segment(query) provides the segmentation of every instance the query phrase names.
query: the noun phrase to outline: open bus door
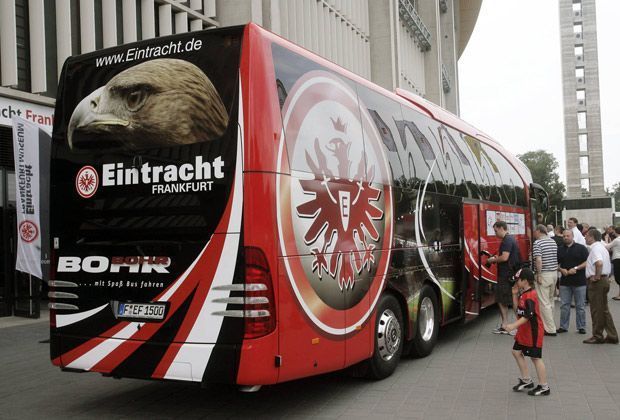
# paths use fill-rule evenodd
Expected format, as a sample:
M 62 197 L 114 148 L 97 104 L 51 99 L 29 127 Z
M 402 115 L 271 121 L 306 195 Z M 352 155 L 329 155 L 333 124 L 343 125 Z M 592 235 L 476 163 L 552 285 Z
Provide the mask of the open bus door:
M 480 247 L 479 204 L 463 203 L 462 213 L 464 250 L 463 254 L 463 265 L 465 269 L 464 278 L 464 312 L 465 322 L 475 318 L 480 313 Z

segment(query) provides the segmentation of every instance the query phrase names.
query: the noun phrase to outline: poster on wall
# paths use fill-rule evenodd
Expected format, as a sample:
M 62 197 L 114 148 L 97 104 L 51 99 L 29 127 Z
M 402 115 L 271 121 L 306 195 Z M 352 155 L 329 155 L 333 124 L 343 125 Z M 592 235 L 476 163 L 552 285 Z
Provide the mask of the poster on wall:
M 516 235 L 525 234 L 525 215 L 520 213 L 498 211 L 492 210 L 486 210 L 486 226 L 487 236 L 494 236 L 495 234 L 493 227 L 496 221 L 503 221 L 507 223 L 509 234 Z

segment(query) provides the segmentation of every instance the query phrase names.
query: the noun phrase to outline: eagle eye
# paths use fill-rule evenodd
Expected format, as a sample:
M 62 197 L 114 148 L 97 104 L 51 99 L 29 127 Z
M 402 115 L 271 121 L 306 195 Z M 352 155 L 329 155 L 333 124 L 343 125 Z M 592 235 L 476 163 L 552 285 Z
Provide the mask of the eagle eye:
M 126 105 L 130 112 L 134 112 L 138 111 L 144 104 L 149 95 L 147 90 L 141 87 L 131 91 L 127 94 L 125 99 L 126 101 Z

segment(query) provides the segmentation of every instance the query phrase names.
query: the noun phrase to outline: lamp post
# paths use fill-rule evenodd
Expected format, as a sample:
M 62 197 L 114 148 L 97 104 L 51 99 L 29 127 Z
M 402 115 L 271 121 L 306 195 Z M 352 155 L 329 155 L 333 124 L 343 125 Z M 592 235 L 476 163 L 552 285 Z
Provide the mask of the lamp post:
M 554 227 L 557 227 L 557 212 L 558 210 L 556 205 L 551 205 L 550 204 L 549 209 L 552 209 L 554 213 L 554 220 L 555 222 Z

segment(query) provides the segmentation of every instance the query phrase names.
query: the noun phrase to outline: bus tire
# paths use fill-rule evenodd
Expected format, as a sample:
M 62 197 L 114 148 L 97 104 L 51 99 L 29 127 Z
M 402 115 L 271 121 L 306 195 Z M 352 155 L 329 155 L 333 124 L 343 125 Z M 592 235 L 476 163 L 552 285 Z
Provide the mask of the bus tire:
M 426 284 L 421 288 L 415 327 L 416 331 L 414 338 L 411 343 L 411 349 L 410 354 L 415 357 L 425 357 L 431 353 L 437 341 L 439 326 L 439 307 L 437 295 L 434 290 L 430 285 Z
M 404 344 L 404 339 L 403 316 L 400 305 L 395 297 L 390 294 L 384 294 L 381 298 L 377 308 L 374 335 L 374 353 L 368 363 L 368 368 L 367 377 L 374 379 L 382 379 L 391 375 L 396 368 L 400 360 Z

